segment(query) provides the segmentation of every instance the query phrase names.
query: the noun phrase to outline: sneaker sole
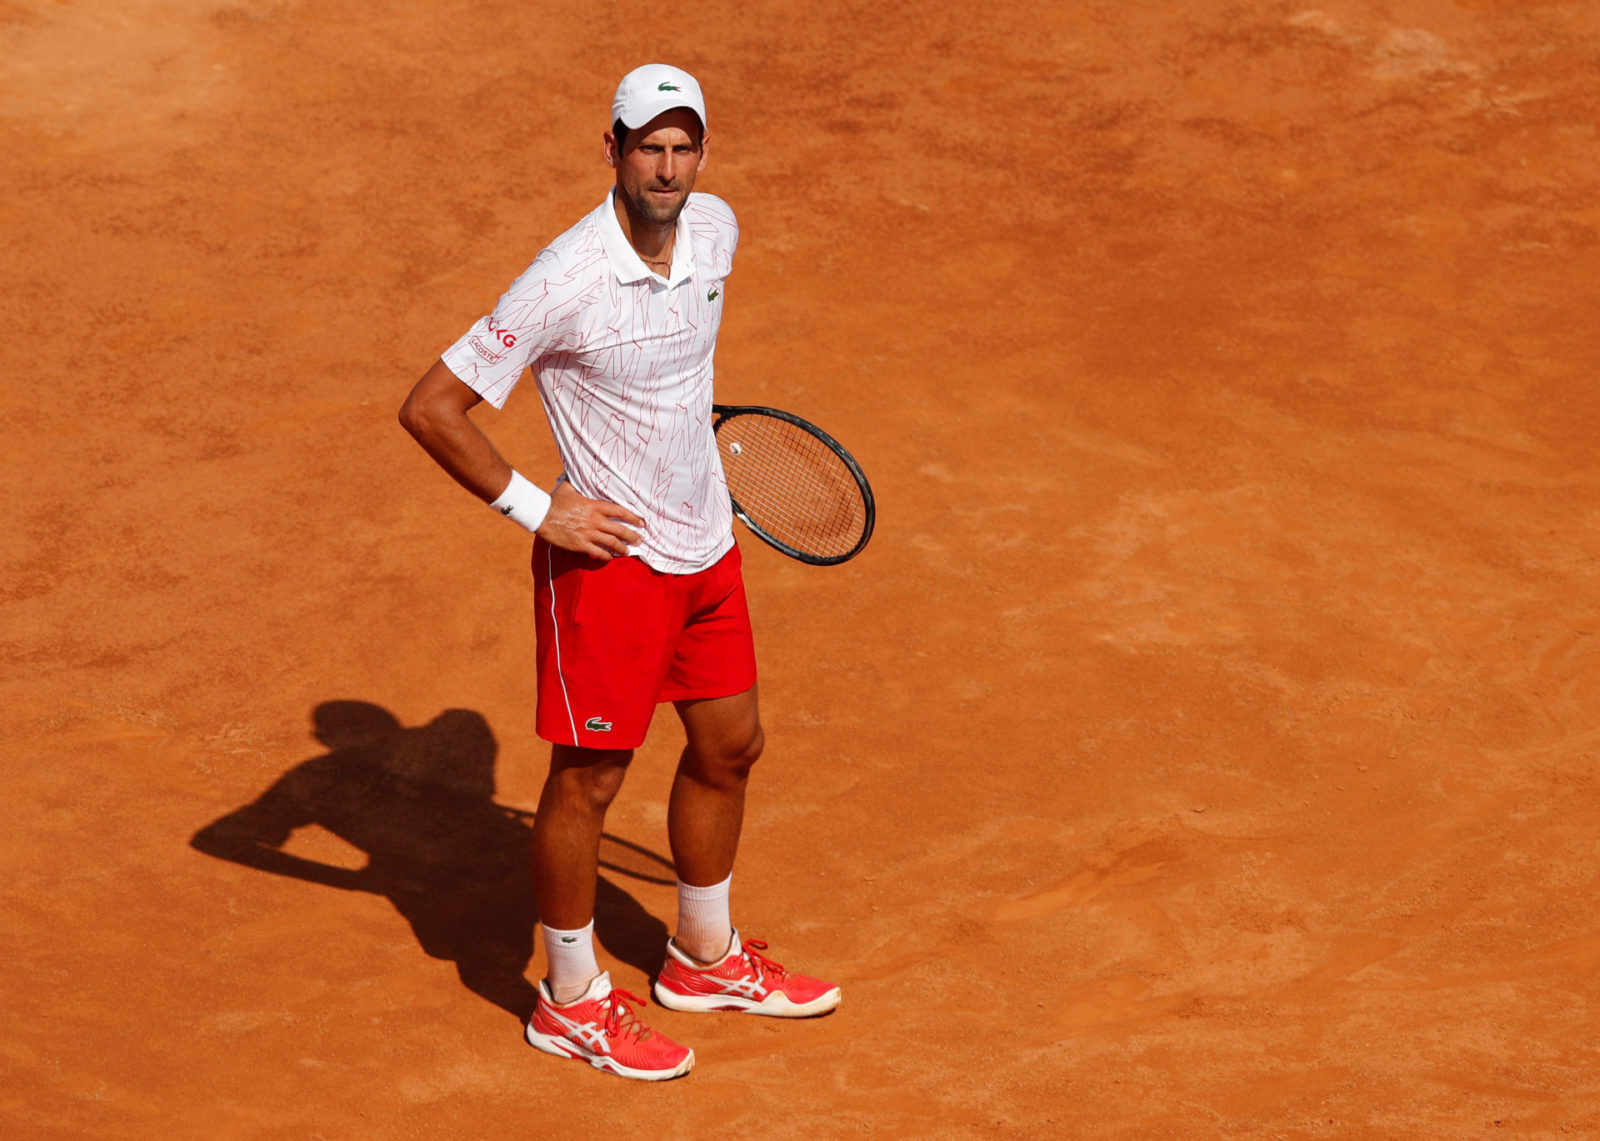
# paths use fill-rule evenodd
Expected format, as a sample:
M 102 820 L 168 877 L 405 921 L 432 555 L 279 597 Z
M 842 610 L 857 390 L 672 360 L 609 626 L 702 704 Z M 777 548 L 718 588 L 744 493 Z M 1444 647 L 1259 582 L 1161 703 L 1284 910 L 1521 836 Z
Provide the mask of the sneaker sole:
M 543 1052 L 559 1057 L 586 1061 L 594 1068 L 626 1078 L 650 1081 L 666 1081 L 686 1075 L 693 1067 L 695 1060 L 693 1051 L 689 1050 L 684 1059 L 674 1068 L 657 1070 L 637 1069 L 623 1065 L 607 1055 L 590 1052 L 562 1037 L 547 1035 L 536 1031 L 530 1022 L 525 1029 L 525 1038 L 529 1045 Z
M 709 996 L 681 994 L 664 986 L 659 981 L 652 987 L 652 994 L 659 1004 L 675 1011 L 700 1013 L 726 1011 L 742 1012 L 774 1017 L 798 1018 L 815 1017 L 831 1012 L 840 1005 L 842 995 L 840 987 L 835 987 L 807 1003 L 794 1003 L 782 992 L 774 992 L 759 1001 L 731 995 Z

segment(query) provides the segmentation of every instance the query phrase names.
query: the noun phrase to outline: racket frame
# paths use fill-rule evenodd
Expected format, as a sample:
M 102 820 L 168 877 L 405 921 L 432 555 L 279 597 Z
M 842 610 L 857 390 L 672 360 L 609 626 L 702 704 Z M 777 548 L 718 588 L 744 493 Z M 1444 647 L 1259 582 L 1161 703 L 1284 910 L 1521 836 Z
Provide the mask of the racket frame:
M 864 521 L 860 537 L 850 551 L 835 555 L 818 555 L 800 550 L 771 535 L 750 518 L 730 491 L 730 501 L 734 513 L 754 535 L 782 553 L 803 563 L 818 566 L 837 565 L 854 557 L 865 547 L 872 536 L 875 524 L 875 501 L 870 485 L 859 464 L 850 453 L 823 429 L 796 414 L 767 406 L 713 404 L 713 432 L 717 432 L 728 421 L 744 415 L 763 415 L 786 422 L 817 438 L 839 457 L 855 481 L 862 497 L 864 510 Z

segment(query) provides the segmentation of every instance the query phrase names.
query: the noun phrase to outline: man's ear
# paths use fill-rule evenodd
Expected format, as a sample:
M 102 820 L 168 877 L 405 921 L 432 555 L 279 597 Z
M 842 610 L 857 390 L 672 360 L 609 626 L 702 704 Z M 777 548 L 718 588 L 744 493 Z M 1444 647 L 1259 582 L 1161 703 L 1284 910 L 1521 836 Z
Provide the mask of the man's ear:
M 620 157 L 614 136 L 611 130 L 603 131 L 602 142 L 603 156 L 608 166 L 615 169 L 619 166 Z

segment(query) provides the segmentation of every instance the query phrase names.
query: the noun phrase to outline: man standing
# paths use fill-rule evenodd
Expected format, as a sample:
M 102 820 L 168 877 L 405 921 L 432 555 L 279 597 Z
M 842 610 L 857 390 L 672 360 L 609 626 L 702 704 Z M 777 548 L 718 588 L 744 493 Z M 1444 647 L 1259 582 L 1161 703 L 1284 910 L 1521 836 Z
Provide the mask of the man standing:
M 839 1004 L 839 987 L 786 971 L 730 925 L 729 890 L 750 768 L 763 751 L 753 646 L 730 505 L 711 422 L 713 352 L 739 228 L 721 199 L 691 191 L 707 157 L 706 111 L 698 82 L 678 68 L 653 63 L 629 73 L 617 89 L 602 147 L 616 182 L 605 202 L 546 247 L 500 299 L 417 383 L 399 414 L 403 425 L 452 478 L 533 533 L 538 683 L 537 730 L 553 747 L 533 831 L 534 881 L 549 966 L 525 1037 L 536 1048 L 625 1076 L 655 1080 L 681 1076 L 693 1066 L 693 1052 L 646 1028 L 599 965 L 591 941 L 599 846 L 606 814 L 659 701 L 673 701 L 688 738 L 669 796 L 668 829 L 679 889 L 679 920 L 653 993 L 662 1006 L 685 1011 L 735 1010 L 789 1017 L 823 1014 Z M 549 494 L 512 469 L 467 414 L 483 399 L 499 409 L 526 368 L 531 368 L 565 468 Z

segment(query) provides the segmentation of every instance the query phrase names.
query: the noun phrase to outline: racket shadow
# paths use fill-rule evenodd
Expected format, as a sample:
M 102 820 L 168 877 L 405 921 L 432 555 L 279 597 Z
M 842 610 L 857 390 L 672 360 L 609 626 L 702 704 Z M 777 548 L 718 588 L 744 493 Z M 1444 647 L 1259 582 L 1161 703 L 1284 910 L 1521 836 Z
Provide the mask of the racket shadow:
M 295 765 L 255 799 L 200 829 L 190 840 L 192 848 L 215 858 L 332 888 L 383 895 L 408 922 L 424 954 L 453 963 L 467 989 L 524 1021 L 532 1013 L 537 991 L 527 977 L 538 917 L 530 864 L 532 814 L 494 802 L 497 744 L 485 718 L 470 710 L 446 710 L 427 725 L 408 729 L 378 704 L 332 700 L 317 706 L 312 715 L 314 735 L 329 751 Z M 645 910 L 615 879 L 673 884 L 672 863 L 649 849 L 608 835 L 601 846 L 604 869 L 598 884 L 595 931 L 605 949 L 620 960 L 652 976 L 660 966 L 668 933 L 665 923 Z M 349 867 L 284 850 L 296 830 L 316 825 L 366 855 L 365 866 Z

